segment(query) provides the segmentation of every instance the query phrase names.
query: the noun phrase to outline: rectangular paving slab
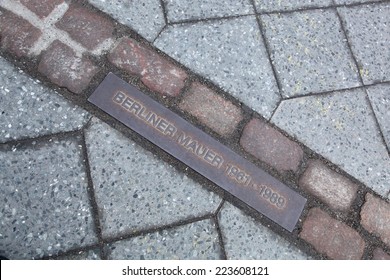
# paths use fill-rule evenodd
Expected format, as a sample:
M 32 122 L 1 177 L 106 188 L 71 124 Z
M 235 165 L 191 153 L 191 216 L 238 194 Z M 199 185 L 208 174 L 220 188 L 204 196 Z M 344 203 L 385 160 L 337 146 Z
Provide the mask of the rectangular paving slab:
M 80 139 L 61 140 L 61 141 L 53 140 L 47 143 L 41 143 L 28 147 L 13 147 L 3 146 L 0 150 L 0 199 L 1 203 L 0 216 L 0 255 L 13 259 L 29 259 L 52 255 L 72 249 L 95 244 L 97 240 L 88 196 L 85 169 L 81 156 L 82 151 L 79 143 Z
M 214 139 L 199 129 L 195 127 L 177 115 L 113 74 L 111 72 L 95 91 L 88 100 L 155 144 L 189 166 L 193 169 L 285 228 L 291 232 L 294 228 L 306 203 L 306 199 L 288 187 Z

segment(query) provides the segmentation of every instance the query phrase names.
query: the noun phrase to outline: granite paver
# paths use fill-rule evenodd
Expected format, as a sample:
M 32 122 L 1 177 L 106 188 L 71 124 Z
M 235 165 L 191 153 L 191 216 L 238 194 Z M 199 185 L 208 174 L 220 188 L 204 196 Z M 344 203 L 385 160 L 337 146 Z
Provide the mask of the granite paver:
M 305 171 L 299 181 L 299 185 L 306 190 L 317 197 L 331 207 L 336 210 L 348 211 L 356 197 L 358 186 L 345 177 L 332 170 L 320 161 L 316 160 L 317 161 L 310 161 Z
M 25 148 L 15 146 L 6 150 L 1 148 L 0 155 L 0 200 L 2 205 L 0 214 L 1 218 L 0 237 L 0 254 L 11 259 L 24 259 L 39 258 L 52 255 L 59 252 L 93 244 L 97 242 L 87 191 L 87 183 L 85 169 L 81 155 L 80 138 L 65 140 L 53 140 L 47 143 Z
M 90 116 L 87 112 L 69 102 L 52 90 L 45 87 L 37 80 L 32 79 L 26 74 L 16 68 L 4 59 L 0 57 L 0 66 L 1 70 L 0 81 L 0 143 L 12 140 L 35 137 L 62 132 L 78 130 L 82 128 L 89 120 Z
M 385 243 L 390 247 L 390 222 L 389 224 L 390 216 L 390 203 L 382 200 L 370 194 L 366 194 L 366 201 L 362 208 L 361 215 L 361 222 L 364 228 L 371 233 L 379 236 L 383 241 Z
M 291 171 L 296 172 L 298 169 L 303 158 L 303 151 L 300 146 L 266 123 L 258 119 L 252 119 L 244 128 L 240 142 L 241 145 L 246 151 L 275 168 L 280 172 Z
M 385 252 L 381 249 L 380 248 L 376 248 L 373 252 L 373 259 L 376 260 L 390 260 L 390 255 Z
M 190 0 L 168 0 L 164 1 L 166 6 L 168 21 L 171 22 L 175 22 L 189 20 L 197 20 L 202 19 L 222 17 L 252 14 L 254 13 L 252 4 L 250 0 L 227 0 L 222 3 L 218 0 L 196 0 L 198 1 Z
M 226 201 L 220 212 L 218 218 L 225 246 L 226 254 L 228 259 L 309 259 L 311 258 L 302 252 L 291 243 L 276 235 L 269 229 L 245 214 L 240 210 Z
M 38 67 L 39 72 L 46 76 L 54 83 L 61 87 L 67 87 L 71 92 L 80 93 L 88 87 L 88 85 L 93 77 L 99 70 L 89 58 L 79 55 L 67 45 L 57 40 L 56 39 L 43 54 Z
M 216 210 L 221 200 L 217 195 L 205 189 L 183 174 L 179 174 L 172 167 L 158 159 L 107 125 L 93 118 L 91 127 L 87 130 L 86 137 L 92 176 L 101 221 L 103 237 L 112 237 L 124 233 L 128 233 L 165 225 L 190 218 L 202 216 L 211 213 Z
M 108 245 L 109 259 L 144 260 L 162 260 L 166 259 L 173 260 L 180 260 L 221 259 L 221 250 L 218 241 L 218 234 L 216 230 L 215 225 L 211 220 L 207 219 L 182 226 L 148 234 L 127 240 L 122 240 Z
M 162 7 L 161 6 L 161 0 L 135 0 L 131 1 L 113 0 L 109 1 L 103 0 L 89 0 L 90 3 L 110 15 L 121 23 L 126 25 L 132 28 L 147 40 L 152 41 L 154 40 L 165 25 L 165 21 Z
M 174 25 L 167 27 L 155 41 L 155 46 L 199 74 L 204 76 L 267 118 L 269 118 L 276 107 L 279 100 L 278 90 L 261 36 L 255 16 L 247 16 L 242 18 L 216 21 Z
M 343 223 L 329 216 L 329 215 L 318 208 L 312 208 L 310 211 L 308 216 L 304 222 L 300 237 L 310 243 L 320 252 L 325 254 L 332 259 L 359 259 L 363 256 L 365 245 L 365 243 L 361 236 L 355 230 Z
M 390 176 L 390 160 L 385 146 L 379 132 L 372 112 L 362 89 L 343 91 L 325 95 L 304 97 L 283 101 L 272 118 L 272 122 L 292 135 L 309 147 L 322 155 L 368 186 L 382 196 L 387 197 L 390 187 L 388 183 Z
M 390 18 L 388 12 L 390 8 L 390 3 L 385 3 L 381 5 L 368 5 L 344 8 L 345 7 L 337 8 L 343 20 L 347 35 L 353 52 L 358 62 L 360 74 L 365 84 L 370 84 L 382 81 L 390 81 L 390 50 L 388 46 L 390 38 Z
M 271 50 L 271 58 L 275 66 L 281 85 L 281 89 L 283 97 L 289 97 L 311 93 L 315 93 L 352 87 L 360 85 L 359 80 L 358 73 L 344 37 L 339 20 L 335 12 L 328 10 L 315 10 L 283 14 L 262 15 L 261 19 L 264 25 L 265 34 Z
M 0 13 L 0 26 L 1 44 L 1 48 L 5 49 L 9 51 L 19 57 L 26 56 L 28 55 L 30 50 L 41 35 L 42 33 L 39 29 L 35 27 L 27 21 L 20 17 L 10 12 L 6 11 Z
M 390 84 L 382 84 L 378 85 L 367 87 L 367 92 L 377 119 L 388 148 L 390 149 Z
M 191 87 L 182 100 L 179 105 L 179 108 L 189 113 L 194 116 L 207 126 L 222 136 L 228 136 L 235 132 L 235 130 L 238 124 L 243 118 L 241 110 L 229 101 L 226 100 L 205 86 L 199 83 L 193 83 Z

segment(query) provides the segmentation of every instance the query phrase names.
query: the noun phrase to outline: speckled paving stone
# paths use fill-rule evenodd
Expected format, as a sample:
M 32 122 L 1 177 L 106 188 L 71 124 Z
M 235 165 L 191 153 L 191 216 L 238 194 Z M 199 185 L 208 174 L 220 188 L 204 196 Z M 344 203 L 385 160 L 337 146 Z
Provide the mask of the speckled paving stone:
M 92 125 L 88 130 L 86 136 L 92 175 L 101 220 L 103 236 L 116 236 L 122 233 L 128 233 L 140 230 L 164 225 L 183 220 L 190 217 L 201 216 L 216 210 L 221 200 L 217 195 L 204 189 L 198 184 L 177 171 L 166 163 L 156 159 L 153 155 L 137 145 L 113 129 L 94 118 Z
M 291 243 L 285 240 L 275 233 L 252 218 L 246 215 L 237 208 L 226 202 L 218 216 L 220 227 L 222 232 L 223 240 L 228 260 L 229 259 L 302 259 L 307 259 L 310 258 Z
M 308 162 L 308 166 L 299 180 L 299 186 L 316 196 L 332 208 L 336 210 L 348 211 L 356 196 L 358 186 L 345 177 L 328 168 L 325 164 L 318 160 Z
M 365 242 L 355 230 L 343 223 L 333 218 L 318 208 L 312 208 L 309 213 L 308 216 L 304 222 L 300 237 L 310 243 L 320 252 L 327 255 L 330 259 L 360 259 L 363 254 L 365 246 Z
M 153 41 L 165 25 L 165 21 L 163 11 L 160 0 L 134 0 L 130 1 L 114 0 L 107 1 L 105 0 L 89 0 L 89 2 L 104 12 L 110 15 L 121 23 L 126 25 L 132 28 L 147 40 Z
M 92 50 L 98 46 L 98 45 L 111 37 L 114 30 L 114 26 L 108 19 L 97 13 L 80 5 L 76 4 L 71 4 L 66 12 L 62 18 L 56 23 L 56 27 L 65 31 L 75 40 L 90 50 Z
M 223 136 L 228 136 L 234 132 L 238 124 L 243 118 L 241 110 L 230 102 L 226 100 L 207 87 L 196 82 L 191 87 L 188 92 L 184 97 L 179 105 L 180 109 L 184 110 L 199 119 L 204 124 Z
M 169 26 L 155 41 L 156 46 L 197 73 L 206 77 L 237 98 L 264 116 L 269 118 L 278 103 L 279 97 L 277 86 L 265 48 L 263 44 L 255 16 L 248 16 L 243 18 Z
M 53 259 L 57 260 L 101 260 L 100 255 L 100 250 L 98 249 L 94 249 L 96 250 L 81 251 L 75 254 L 57 257 Z
M 0 212 L 1 219 L 0 236 L 0 255 L 13 259 L 25 259 L 38 258 L 55 254 L 61 251 L 65 251 L 79 247 L 91 245 L 97 241 L 94 231 L 93 219 L 91 215 L 87 191 L 87 183 L 85 171 L 81 156 L 82 151 L 79 143 L 80 139 L 58 141 L 54 140 L 48 143 L 25 148 L 10 147 L 7 151 L 3 148 L 0 152 L 0 184 L 1 188 L 0 199 L 2 206 Z
M 295 0 L 291 1 L 291 0 L 287 1 L 283 0 L 284 1 L 278 0 L 254 0 L 255 6 L 257 11 L 261 13 L 262 12 L 283 11 L 290 10 L 294 10 L 306 8 L 319 7 L 325 7 L 333 4 L 331 0 Z
M 47 17 L 55 8 L 58 4 L 59 5 L 65 1 L 63 0 L 21 0 L 20 2 L 30 10 L 32 11 L 41 18 Z
M 372 194 L 366 194 L 366 201 L 362 208 L 361 215 L 361 222 L 364 228 L 371 233 L 374 233 L 375 235 L 379 235 L 383 242 L 390 246 L 390 203 L 373 196 Z
M 372 86 L 367 88 L 367 92 L 369 97 L 377 119 L 381 129 L 381 131 L 385 139 L 388 148 L 390 149 L 390 84 L 383 84 L 379 85 Z
M 167 12 L 168 22 L 174 22 L 188 20 L 194 20 L 211 18 L 242 15 L 251 14 L 254 13 L 252 4 L 250 0 L 224 0 L 221 4 L 221 0 L 166 0 L 165 3 Z
M 50 134 L 81 129 L 90 118 L 89 114 L 85 111 L 71 104 L 54 91 L 47 88 L 42 85 L 37 81 L 30 78 L 21 71 L 18 70 L 4 59 L 0 57 L 0 124 L 0 144 L 10 140 L 35 137 Z
M 89 58 L 78 56 L 71 48 L 57 40 L 56 39 L 43 54 L 37 70 L 46 76 L 54 83 L 62 87 L 66 87 L 71 91 L 75 93 L 80 93 L 87 88 L 92 78 L 99 70 Z
M 246 151 L 275 168 L 280 172 L 291 171 L 296 172 L 298 169 L 303 158 L 303 151 L 300 146 L 266 123 L 258 119 L 252 119 L 245 127 L 240 140 L 240 144 Z
M 295 137 L 309 147 L 343 169 L 348 173 L 363 182 L 379 194 L 386 197 L 390 189 L 389 183 L 390 177 L 390 159 L 380 135 L 371 110 L 363 90 L 357 89 L 343 92 L 336 92 L 332 94 L 317 96 L 304 97 L 283 101 L 276 111 L 272 120 L 276 125 Z
M 133 75 L 140 76 L 143 83 L 152 90 L 164 95 L 173 96 L 178 96 L 185 85 L 185 80 L 187 76 L 186 72 L 176 66 L 165 58 L 146 46 L 130 38 L 124 38 L 121 39 L 117 46 L 112 50 L 108 56 L 109 61 L 119 68 L 124 70 Z
M 385 252 L 380 248 L 376 248 L 373 252 L 373 260 L 390 260 L 390 255 Z
M 167 259 L 172 260 L 180 260 L 221 259 L 221 250 L 218 241 L 218 235 L 214 223 L 208 219 L 171 229 L 144 235 L 127 240 L 124 240 L 108 245 L 109 259 L 144 260 L 150 260 L 154 259 L 159 260 Z
M 334 0 L 336 4 L 355 4 L 371 2 L 379 2 L 379 1 L 383 2 L 383 0 Z
M 352 50 L 356 58 L 359 65 L 359 70 L 364 83 L 369 84 L 380 81 L 390 81 L 390 51 L 388 46 L 390 38 L 390 3 L 380 5 L 370 5 L 342 8 L 337 8 L 342 18 Z
M 28 55 L 30 50 L 41 35 L 42 33 L 41 31 L 22 18 L 8 11 L 3 11 L 5 12 L 0 12 L 0 28 L 1 48 L 6 50 L 19 57 L 26 56 Z
M 282 89 L 282 96 L 287 97 L 333 90 L 358 86 L 359 82 L 358 73 L 344 37 L 339 20 L 335 12 L 328 10 L 314 10 L 310 11 L 282 14 L 262 15 L 261 19 L 265 27 L 265 34 L 271 50 L 271 56 L 280 80 Z

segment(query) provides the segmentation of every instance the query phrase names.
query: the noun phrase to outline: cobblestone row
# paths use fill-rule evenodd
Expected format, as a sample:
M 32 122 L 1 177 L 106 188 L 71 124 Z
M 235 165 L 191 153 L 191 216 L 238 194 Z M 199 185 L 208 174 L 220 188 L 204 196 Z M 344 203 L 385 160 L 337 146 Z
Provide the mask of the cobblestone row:
M 180 62 L 176 62 L 128 29 L 84 1 L 42 0 L 2 0 L 0 4 L 0 33 L 1 55 L 15 61 L 22 61 L 28 70 L 71 99 L 76 95 L 88 112 L 72 104 L 51 90 L 17 70 L 2 58 L 0 153 L 2 217 L 0 253 L 12 258 L 37 258 L 48 257 L 94 259 L 103 258 L 172 258 L 199 259 L 232 258 L 304 259 L 313 258 L 356 259 L 365 258 L 388 259 L 390 250 L 390 216 L 388 174 L 390 167 L 388 143 L 388 60 L 377 60 L 377 53 L 368 59 L 367 50 L 359 48 L 365 27 L 377 34 L 365 19 L 355 24 L 355 15 L 379 14 L 381 23 L 389 6 L 386 2 L 373 5 L 338 6 L 328 10 L 317 9 L 335 5 L 330 1 L 290 2 L 284 6 L 261 6 L 257 1 L 227 10 L 216 8 L 214 16 L 201 9 L 180 13 L 173 8 L 180 5 L 171 0 L 163 19 L 153 22 L 161 31 L 148 33 L 145 38 Z M 268 221 L 261 217 L 262 224 L 231 204 L 231 198 L 220 207 L 225 199 L 155 156 L 94 116 L 105 117 L 87 105 L 86 98 L 108 71 L 114 71 L 187 118 L 215 133 L 216 137 L 265 168 L 309 199 L 297 228 L 289 235 L 274 224 L 267 230 Z M 245 79 L 233 84 L 232 77 L 250 69 L 252 56 L 221 48 L 210 48 L 210 57 L 199 56 L 194 67 L 187 52 L 181 53 L 177 48 L 191 49 L 207 43 L 202 36 L 213 36 L 219 32 L 233 41 L 243 37 L 236 32 L 238 27 L 249 30 L 248 40 L 254 44 L 252 51 L 258 55 L 255 72 L 246 72 L 243 76 L 257 79 L 264 91 L 252 99 L 257 88 L 249 86 L 250 81 Z M 325 144 L 340 130 L 348 134 L 346 154 L 336 153 Z M 282 36 L 295 25 L 299 28 L 309 22 L 308 29 L 289 39 L 304 45 L 294 45 Z M 371 152 L 378 155 L 375 161 L 348 158 L 351 147 L 367 155 Z M 246 17 L 219 22 L 183 23 L 221 15 Z M 361 120 L 366 134 L 347 129 L 355 119 Z M 239 59 L 237 64 L 224 65 L 220 53 Z M 345 115 L 336 118 L 338 111 L 333 112 L 335 103 L 342 104 Z M 349 98 L 355 98 L 359 113 L 348 107 Z M 375 170 L 376 177 L 358 177 L 370 168 Z M 182 30 L 199 33 L 185 41 Z M 295 62 L 301 76 L 289 77 Z M 330 134 L 323 136 L 315 131 L 315 127 L 324 127 Z M 378 43 L 378 52 L 384 52 L 381 39 L 374 38 Z M 225 74 L 215 72 L 214 66 L 227 69 Z M 297 48 L 302 48 L 302 58 L 294 57 Z M 314 136 L 303 132 L 305 125 L 314 132 Z M 314 96 L 310 93 L 333 91 L 329 94 Z M 350 4 L 356 1 L 336 1 L 337 5 Z M 246 96 L 241 92 L 244 87 L 254 94 Z M 314 82 L 308 77 L 314 71 L 318 80 Z M 298 113 L 302 116 L 300 122 L 290 117 Z M 345 158 L 356 163 L 344 167 Z M 326 27 L 318 31 L 317 24 L 322 21 Z M 287 11 L 281 15 L 275 14 L 273 9 Z M 283 69 L 274 78 L 273 69 Z M 261 35 L 254 27 L 266 30 Z M 317 112 L 322 119 L 312 118 Z M 300 13 L 289 11 L 304 8 Z M 88 1 L 99 7 L 98 1 Z M 339 51 L 329 50 L 328 44 Z M 340 171 L 339 166 L 351 174 Z M 328 31 L 338 35 L 329 36 Z M 331 36 L 332 42 L 325 42 Z

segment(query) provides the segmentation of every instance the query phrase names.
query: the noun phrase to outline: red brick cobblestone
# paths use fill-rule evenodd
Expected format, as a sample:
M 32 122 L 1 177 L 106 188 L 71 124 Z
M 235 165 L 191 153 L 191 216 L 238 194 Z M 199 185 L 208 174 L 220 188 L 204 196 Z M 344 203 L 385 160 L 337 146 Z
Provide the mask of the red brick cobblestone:
M 358 186 L 350 181 L 350 180 L 330 169 L 319 160 L 309 162 L 308 166 L 299 181 L 299 185 L 304 189 L 316 196 L 335 210 L 349 211 L 348 210 L 356 197 Z
M 159 55 L 140 43 L 130 38 L 123 38 L 120 42 L 111 52 L 108 57 L 109 61 L 119 68 L 124 70 L 131 74 L 140 76 L 143 83 L 153 91 L 157 92 L 163 95 L 174 96 L 179 95 L 184 85 L 187 74 L 182 70 L 174 65 L 166 59 Z
M 240 142 L 242 146 L 246 151 L 275 168 L 280 172 L 288 171 L 290 170 L 296 172 L 298 169 L 303 158 L 303 151 L 298 144 L 292 141 L 278 131 L 259 119 L 252 119 L 246 126 L 243 132 Z
M 320 252 L 327 255 L 329 258 L 336 259 L 360 259 L 363 254 L 365 246 L 365 242 L 356 231 L 343 223 L 329 216 L 329 215 L 318 208 L 312 208 L 310 211 L 308 216 L 304 222 L 300 237 L 310 243 Z
M 75 52 L 69 47 L 59 41 L 55 41 L 51 45 L 44 53 L 38 67 L 39 72 L 40 72 L 46 76 L 54 83 L 60 86 L 68 88 L 71 92 L 80 93 L 87 88 L 94 75 L 98 72 L 98 68 L 87 58 L 77 56 Z
M 50 22 L 54 35 L 59 29 L 64 38 L 55 38 L 44 45 L 37 70 L 52 82 L 75 93 L 81 93 L 89 86 L 92 79 L 101 69 L 86 56 L 93 52 L 97 61 L 106 56 L 97 57 L 103 52 L 94 53 L 95 49 L 108 38 L 114 40 L 115 26 L 114 22 L 89 8 L 86 0 L 84 6 L 74 2 L 60 0 L 20 0 L 28 9 L 37 15 L 41 20 L 36 26 L 41 26 L 41 31 L 25 19 L 7 10 L 0 12 L 0 28 L 1 48 L 15 57 L 32 56 L 31 51 L 46 31 L 42 26 L 42 20 L 51 14 L 59 4 L 63 4 L 63 17 L 57 22 Z M 110 49 L 111 44 L 104 50 L 109 52 L 107 56 L 109 62 L 125 72 L 139 77 L 141 82 L 151 90 L 165 96 L 177 97 L 182 93 L 188 76 L 187 72 L 147 45 L 130 38 L 118 39 L 116 46 Z M 365 248 L 365 242 L 358 232 L 318 208 L 313 208 L 309 212 L 299 236 L 312 245 L 315 249 L 333 259 L 361 259 Z M 281 172 L 291 171 L 297 172 L 302 162 L 304 153 L 300 145 L 290 139 L 264 121 L 254 118 L 245 127 L 241 136 L 240 143 L 244 150 Z M 243 120 L 243 111 L 207 87 L 195 81 L 184 95 L 179 107 L 195 117 L 203 124 L 222 136 L 228 137 L 237 129 L 237 125 Z M 315 196 L 335 210 L 348 211 L 356 197 L 358 186 L 346 178 L 327 167 L 320 160 L 310 161 L 307 168 L 299 180 L 299 186 Z M 370 233 L 379 237 L 390 248 L 390 203 L 367 193 L 366 201 L 361 210 L 361 225 Z M 373 250 L 373 259 L 390 259 L 390 255 L 380 248 Z
M 0 13 L 0 23 L 1 45 L 2 48 L 7 50 L 18 57 L 27 56 L 34 43 L 38 40 L 42 33 L 41 31 L 32 25 L 26 20 L 10 12 L 7 11 Z
M 179 105 L 180 108 L 194 116 L 202 123 L 210 128 L 222 136 L 228 136 L 234 132 L 238 124 L 243 118 L 241 110 L 230 102 L 226 100 L 207 87 L 197 82 L 194 82 L 188 92 L 184 97 L 182 101 Z
M 376 260 L 390 260 L 390 255 L 384 252 L 383 249 L 379 248 L 376 248 L 373 252 L 373 259 Z
M 390 204 L 384 201 L 379 198 L 375 197 L 371 194 L 366 194 L 366 201 L 362 208 L 361 215 L 362 224 L 365 229 L 371 233 L 379 236 L 385 244 L 390 247 Z
M 114 30 L 113 24 L 107 19 L 102 17 L 101 15 L 97 14 L 90 10 L 76 4 L 71 4 L 69 8 L 62 18 L 56 23 L 56 27 L 65 31 L 76 41 L 80 43 L 89 50 L 93 50 L 95 48 L 101 43 L 107 39 L 111 37 Z
M 20 2 L 30 10 L 40 17 L 41 18 L 47 17 L 55 8 L 57 6 L 65 2 L 63 1 L 65 0 L 21 0 Z

